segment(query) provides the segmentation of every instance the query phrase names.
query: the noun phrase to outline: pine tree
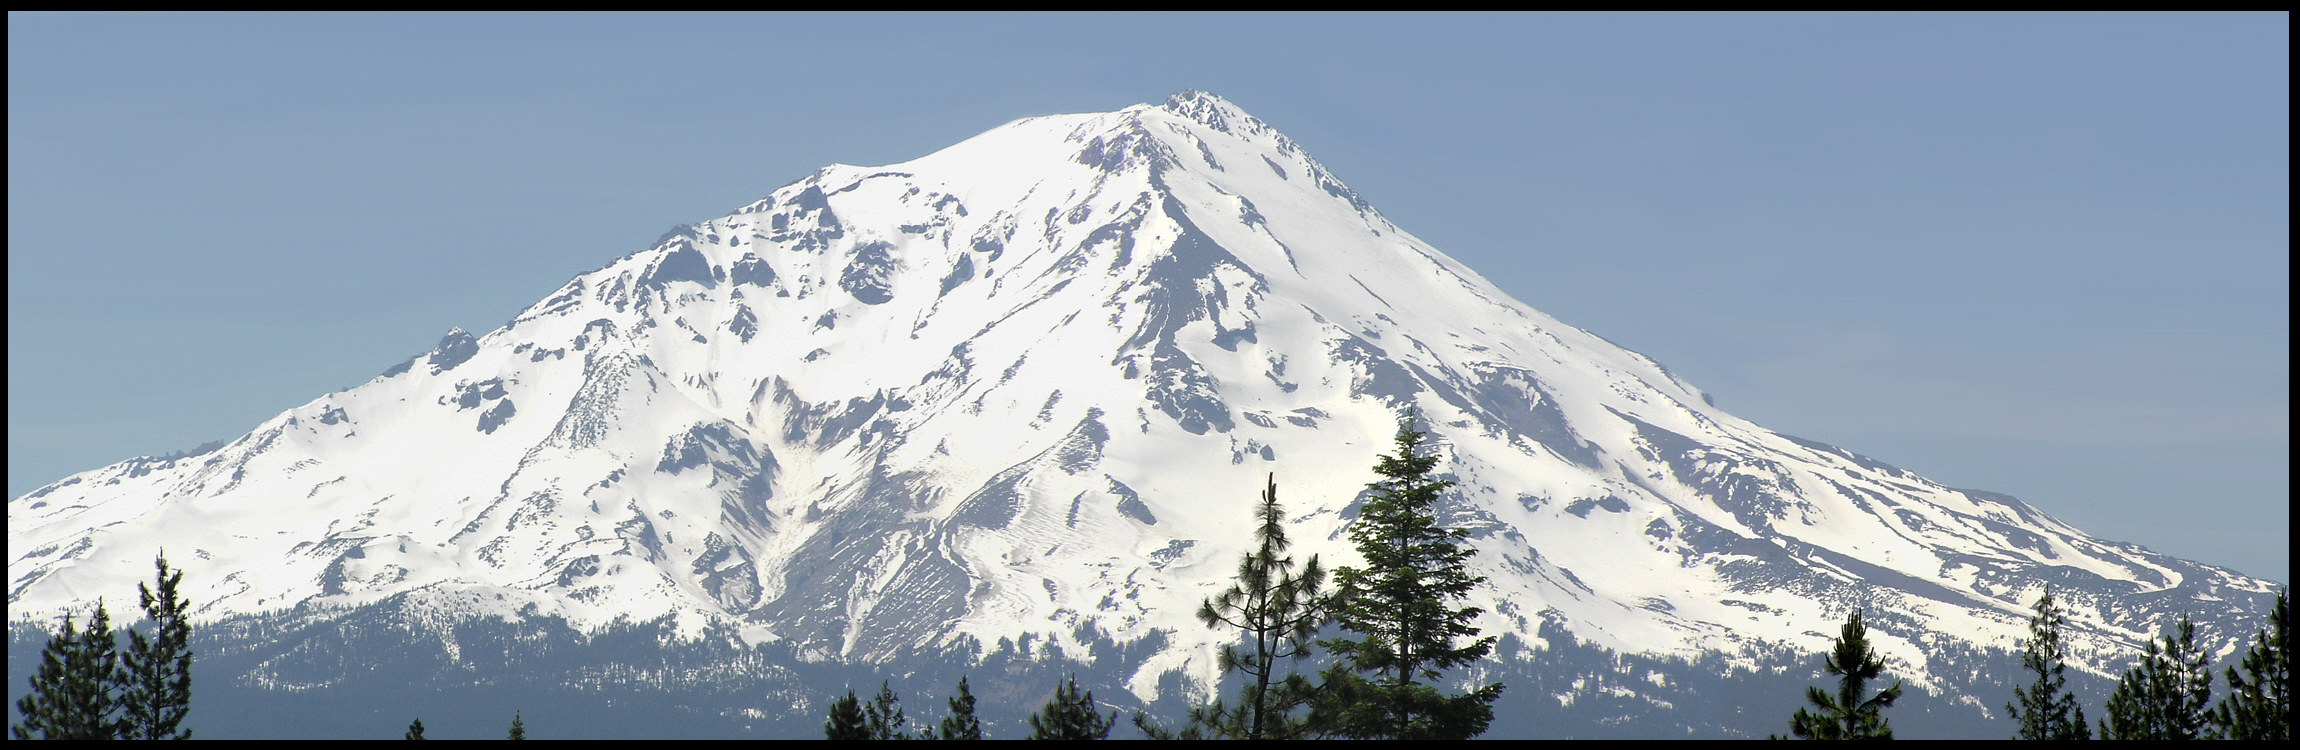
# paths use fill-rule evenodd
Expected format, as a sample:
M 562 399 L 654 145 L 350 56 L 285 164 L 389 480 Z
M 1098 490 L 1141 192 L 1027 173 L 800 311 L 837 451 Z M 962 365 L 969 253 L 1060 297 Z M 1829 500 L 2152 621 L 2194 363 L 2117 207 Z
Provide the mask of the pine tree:
M 1071 675 L 1057 690 L 1055 696 L 1037 712 L 1027 718 L 1032 731 L 1027 740 L 1106 740 L 1116 718 L 1115 712 L 1106 716 L 1099 712 L 1090 691 L 1081 693 L 1075 681 L 1075 675 Z
M 1818 714 L 1800 708 L 1791 720 L 1791 731 L 1797 738 L 1822 740 L 1893 739 L 1889 721 L 1882 716 L 1882 710 L 1893 705 L 1904 689 L 1899 681 L 1872 697 L 1863 699 L 1868 681 L 1880 678 L 1884 665 L 1867 640 L 1861 612 L 1857 610 L 1850 615 L 1824 664 L 1825 672 L 1841 677 L 1838 692 L 1833 698 L 1817 686 L 1808 687 L 1807 700 Z
M 20 739 L 93 739 L 64 707 L 67 688 L 71 681 L 69 668 L 77 659 L 80 638 L 78 627 L 68 611 L 63 615 L 58 632 L 47 641 L 42 651 L 40 665 L 30 681 L 31 691 L 19 699 L 16 704 L 22 721 L 11 726 L 12 738 Z
M 2149 641 L 2142 663 L 2129 670 L 2123 675 L 2107 700 L 2104 709 L 2105 716 L 2100 720 L 2098 736 L 2104 740 L 2132 740 L 2157 739 L 2157 728 L 2147 704 L 2147 698 L 2150 688 L 2145 666 L 2161 657 L 2156 642 Z
M 2241 662 L 2244 675 L 2235 667 L 2226 668 L 2225 674 L 2230 692 L 2215 709 L 2212 718 L 2223 737 L 2240 740 L 2290 740 L 2289 670 L 2287 641 L 2288 627 L 2288 589 L 2280 593 L 2270 614 L 2270 628 L 2260 632 Z
M 188 604 L 178 593 L 183 573 L 171 570 L 163 554 L 155 559 L 157 594 L 150 585 L 138 583 L 139 601 L 147 619 L 154 623 L 154 636 L 148 640 L 141 632 L 129 628 L 130 645 L 122 659 L 126 681 L 121 700 L 124 710 L 122 739 L 190 739 L 192 730 L 181 728 L 190 708 L 191 658 Z
M 1268 478 L 1258 511 L 1257 548 L 1242 558 L 1236 582 L 1217 596 L 1203 601 L 1197 616 L 1208 628 L 1235 627 L 1248 648 L 1225 644 L 1217 657 L 1221 670 L 1242 672 L 1249 681 L 1234 710 L 1219 702 L 1192 710 L 1191 725 L 1184 735 L 1253 740 L 1298 738 L 1306 731 L 1306 720 L 1293 711 L 1307 701 L 1310 691 L 1307 680 L 1295 674 L 1280 678 L 1275 674 L 1281 661 L 1309 657 L 1315 633 L 1326 617 L 1322 590 L 1325 574 L 1316 555 L 1311 555 L 1296 574 L 1294 558 L 1282 555 L 1289 545 L 1272 473 Z M 1153 737 L 1159 735 L 1138 720 Z
M 100 601 L 84 629 L 76 628 L 72 616 L 65 614 L 58 635 L 52 637 L 43 649 L 40 666 L 31 680 L 32 691 L 18 700 L 17 707 L 24 721 L 12 727 L 12 736 L 18 739 L 113 739 L 124 732 L 117 689 L 122 679 L 115 640 L 106 607 Z
M 826 740 L 865 740 L 872 739 L 867 729 L 865 713 L 851 687 L 845 696 L 834 701 L 830 708 L 828 721 L 825 726 Z
M 975 698 L 971 694 L 966 676 L 962 676 L 957 687 L 957 695 L 948 699 L 949 714 L 939 722 L 937 740 L 982 740 L 981 727 L 975 715 Z
M 1360 638 L 1335 638 L 1320 643 L 1343 661 L 1325 671 L 1311 719 L 1322 731 L 1362 739 L 1468 739 L 1481 734 L 1492 720 L 1492 705 L 1504 688 L 1491 683 L 1461 696 L 1444 696 L 1434 684 L 1444 670 L 1472 663 L 1491 652 L 1494 636 L 1456 645 L 1479 634 L 1472 623 L 1480 608 L 1448 606 L 1485 580 L 1469 573 L 1467 563 L 1474 552 L 1460 544 L 1467 532 L 1438 525 L 1434 508 L 1452 482 L 1430 477 L 1440 459 L 1421 453 L 1426 434 L 1413 428 L 1416 412 L 1407 412 L 1395 439 L 1396 454 L 1380 457 L 1374 471 L 1384 478 L 1369 485 L 1373 492 L 1348 531 L 1367 567 L 1343 567 L 1336 573 L 1340 591 L 1333 615 L 1343 629 Z
M 1179 731 L 1166 728 L 1153 723 L 1144 712 L 1136 711 L 1130 720 L 1148 739 L 1160 741 L 1180 740 L 1193 741 L 1215 739 L 1207 734 L 1209 719 L 1201 713 L 1210 709 L 1205 708 L 1193 708 L 1191 716 L 1191 720 Z M 1218 701 L 1214 708 L 1220 708 Z
M 2090 728 L 2074 695 L 2065 691 L 2065 655 L 2061 645 L 2061 630 L 2065 624 L 2065 616 L 2056 604 L 2048 588 L 2034 606 L 2029 626 L 2030 634 L 2023 657 L 2023 666 L 2037 676 L 2035 682 L 2028 688 L 2015 688 L 2016 702 L 2007 706 L 2009 715 L 2018 722 L 2019 727 L 2015 738 L 2025 740 L 2090 740 Z
M 2201 653 L 2195 644 L 2193 623 L 2183 614 L 2173 631 L 2149 643 L 2140 663 L 2127 671 L 2107 701 L 2107 716 L 2101 723 L 2100 738 L 2123 740 L 2206 739 L 2214 734 L 2209 711 L 2211 684 L 2208 655 Z
M 522 714 L 515 712 L 514 720 L 510 726 L 507 739 L 512 740 L 526 740 Z
M 865 731 L 870 740 L 896 740 L 907 739 L 902 728 L 908 722 L 888 682 L 882 681 L 882 688 L 874 697 L 873 701 L 865 707 Z
M 405 740 L 426 740 L 424 733 L 424 727 L 419 717 L 411 722 L 403 738 Z

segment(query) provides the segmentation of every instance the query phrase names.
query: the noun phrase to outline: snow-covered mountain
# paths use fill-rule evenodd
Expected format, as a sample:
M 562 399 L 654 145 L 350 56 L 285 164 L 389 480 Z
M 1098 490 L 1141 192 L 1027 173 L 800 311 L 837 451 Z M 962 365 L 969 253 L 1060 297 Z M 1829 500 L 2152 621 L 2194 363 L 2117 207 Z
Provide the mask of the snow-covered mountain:
M 834 166 L 577 278 L 492 333 L 461 332 L 365 384 L 309 401 L 206 453 L 134 460 L 73 476 L 8 502 L 9 616 L 18 623 L 133 589 L 165 546 L 202 618 L 351 609 L 395 597 L 435 617 L 552 615 L 583 626 L 672 614 L 687 629 L 733 622 L 747 640 L 784 642 L 809 659 L 863 661 L 1029 634 L 1084 650 L 1085 632 L 1125 643 L 1164 634 L 1125 686 L 1148 699 L 1168 672 L 1209 681 L 1218 637 L 1191 617 L 1198 602 L 1230 582 L 1265 474 L 1274 474 L 1304 551 L 1353 562 L 1343 529 L 1405 411 L 1418 408 L 1458 486 L 1450 520 L 1473 530 L 1486 633 L 1510 633 L 1536 651 L 1565 638 L 1617 652 L 1683 656 L 1823 648 L 1850 607 L 1865 608 L 1899 674 L 1922 686 L 1942 681 L 1941 653 L 2015 646 L 2030 602 L 2049 584 L 2073 610 L 2075 652 L 2102 665 L 2185 611 L 2222 645 L 2248 636 L 2250 623 L 2271 583 L 2092 537 L 2008 496 L 1946 487 L 1864 456 L 1772 432 L 1726 413 L 1657 363 L 1536 311 L 1388 221 L 1281 133 L 1216 96 L 1186 92 L 1156 106 L 1018 120 L 923 158 L 884 167 Z

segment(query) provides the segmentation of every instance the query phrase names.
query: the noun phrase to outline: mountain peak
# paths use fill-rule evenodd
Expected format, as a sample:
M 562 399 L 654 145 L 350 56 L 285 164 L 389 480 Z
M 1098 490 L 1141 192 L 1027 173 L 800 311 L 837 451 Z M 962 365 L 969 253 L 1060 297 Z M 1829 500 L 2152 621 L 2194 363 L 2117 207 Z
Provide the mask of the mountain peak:
M 1168 97 L 1158 108 L 1198 123 L 1216 132 L 1231 133 L 1241 130 L 1252 132 L 1269 132 L 1269 126 L 1228 100 L 1215 94 L 1191 90 L 1184 90 Z
M 1717 409 L 1653 361 L 1541 314 L 1387 221 L 1283 134 L 1219 97 L 1186 90 L 1153 107 L 1021 119 L 915 160 L 879 167 L 832 166 L 575 279 L 485 337 L 458 330 L 383 377 L 289 410 L 210 454 L 128 462 L 76 475 L 9 503 L 11 617 L 39 618 L 141 579 L 159 542 L 185 550 L 186 589 L 208 618 L 413 601 L 474 617 L 543 612 L 583 626 L 673 614 L 686 628 L 732 623 L 824 658 L 880 659 L 914 650 L 1039 635 L 1085 654 L 1090 636 L 1160 645 L 1131 686 L 1152 694 L 1166 670 L 1211 682 L 1217 639 L 1190 615 L 1245 549 L 1254 492 L 1275 471 L 1308 552 L 1347 564 L 1346 526 L 1401 413 L 1422 413 L 1456 485 L 1447 523 L 1472 531 L 1486 632 L 1672 656 L 1760 647 L 1820 650 L 1845 609 L 1871 608 L 1881 649 L 1910 664 L 1929 664 L 1928 644 L 2011 648 L 2033 593 L 2052 580 L 2091 654 L 2137 644 L 2170 611 L 2230 620 L 2254 610 L 2268 583 L 2093 538 L 2005 496 L 1956 490 L 1823 445 L 1782 436 Z M 1919 683 L 1958 673 L 1950 665 L 1906 675 Z

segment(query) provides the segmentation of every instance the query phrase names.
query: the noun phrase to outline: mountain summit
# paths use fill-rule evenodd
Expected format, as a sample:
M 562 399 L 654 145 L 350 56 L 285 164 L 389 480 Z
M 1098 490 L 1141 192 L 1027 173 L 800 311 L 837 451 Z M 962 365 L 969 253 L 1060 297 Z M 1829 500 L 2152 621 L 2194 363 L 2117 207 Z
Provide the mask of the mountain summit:
M 580 277 L 484 336 L 459 331 L 368 383 L 299 405 L 208 453 L 133 460 L 66 478 L 8 503 L 9 603 L 13 621 L 38 620 L 141 581 L 161 545 L 186 572 L 185 593 L 207 620 L 282 611 L 346 611 L 391 599 L 441 616 L 559 617 L 581 625 L 673 615 L 684 628 L 732 624 L 750 641 L 786 643 L 807 659 L 883 662 L 914 651 L 1035 637 L 1086 653 L 1090 638 L 1156 645 L 1124 684 L 1149 699 L 1169 672 L 1206 685 L 1218 637 L 1191 616 L 1227 579 L 1245 545 L 1262 477 L 1274 472 L 1303 549 L 1347 565 L 1346 528 L 1402 413 L 1418 409 L 1456 486 L 1448 522 L 1472 530 L 1483 628 L 1523 643 L 1499 661 L 1574 643 L 1660 656 L 1822 650 L 1848 609 L 1864 609 L 1878 646 L 1913 684 L 1949 681 L 1951 654 L 2016 645 L 2030 604 L 2048 583 L 2071 613 L 2071 649 L 2096 665 L 2134 647 L 2176 612 L 2230 624 L 2254 617 L 2270 583 L 2089 536 L 2009 496 L 1950 488 L 1839 448 L 1774 433 L 1726 413 L 1654 361 L 1535 311 L 1387 220 L 1287 137 L 1222 98 L 1186 92 L 1155 106 L 1018 120 L 914 161 L 881 167 L 833 166 Z

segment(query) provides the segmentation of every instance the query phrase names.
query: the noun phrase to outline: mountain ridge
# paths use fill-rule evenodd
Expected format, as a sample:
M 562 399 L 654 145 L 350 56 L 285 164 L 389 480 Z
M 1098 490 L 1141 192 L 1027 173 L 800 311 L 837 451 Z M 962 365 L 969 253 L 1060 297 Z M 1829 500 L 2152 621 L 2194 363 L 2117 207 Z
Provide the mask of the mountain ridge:
M 2097 673 L 2178 610 L 2218 624 L 2217 649 L 2243 639 L 2268 583 L 2091 537 L 2006 495 L 1948 488 L 1870 458 L 1740 421 L 1654 361 L 1538 312 L 1392 224 L 1281 133 L 1220 98 L 1192 92 L 1117 112 L 1025 118 L 913 161 L 882 167 L 833 166 L 581 276 L 483 336 L 461 330 L 367 383 L 313 400 L 210 452 L 125 462 L 62 480 L 10 501 L 10 619 L 36 619 L 141 576 L 155 538 L 186 544 L 201 618 L 429 597 L 440 616 L 556 616 L 581 625 L 676 615 L 687 633 L 720 622 L 813 659 L 869 661 L 1035 632 L 1086 652 L 1088 626 L 1120 642 L 1166 639 L 1126 684 L 1147 700 L 1169 672 L 1210 685 L 1214 639 L 1187 615 L 1237 557 L 1252 486 L 1275 470 L 1306 548 L 1338 561 L 1353 501 L 1402 410 L 1419 409 L 1460 489 L 1450 520 L 1474 532 L 1489 630 L 1544 645 L 1547 623 L 1615 651 L 1693 656 L 1767 643 L 1817 652 L 1845 608 L 1870 607 L 1881 646 L 1918 685 L 1938 684 L 1942 644 L 2009 647 L 2037 587 L 2051 582 L 2072 609 L 2072 652 Z

